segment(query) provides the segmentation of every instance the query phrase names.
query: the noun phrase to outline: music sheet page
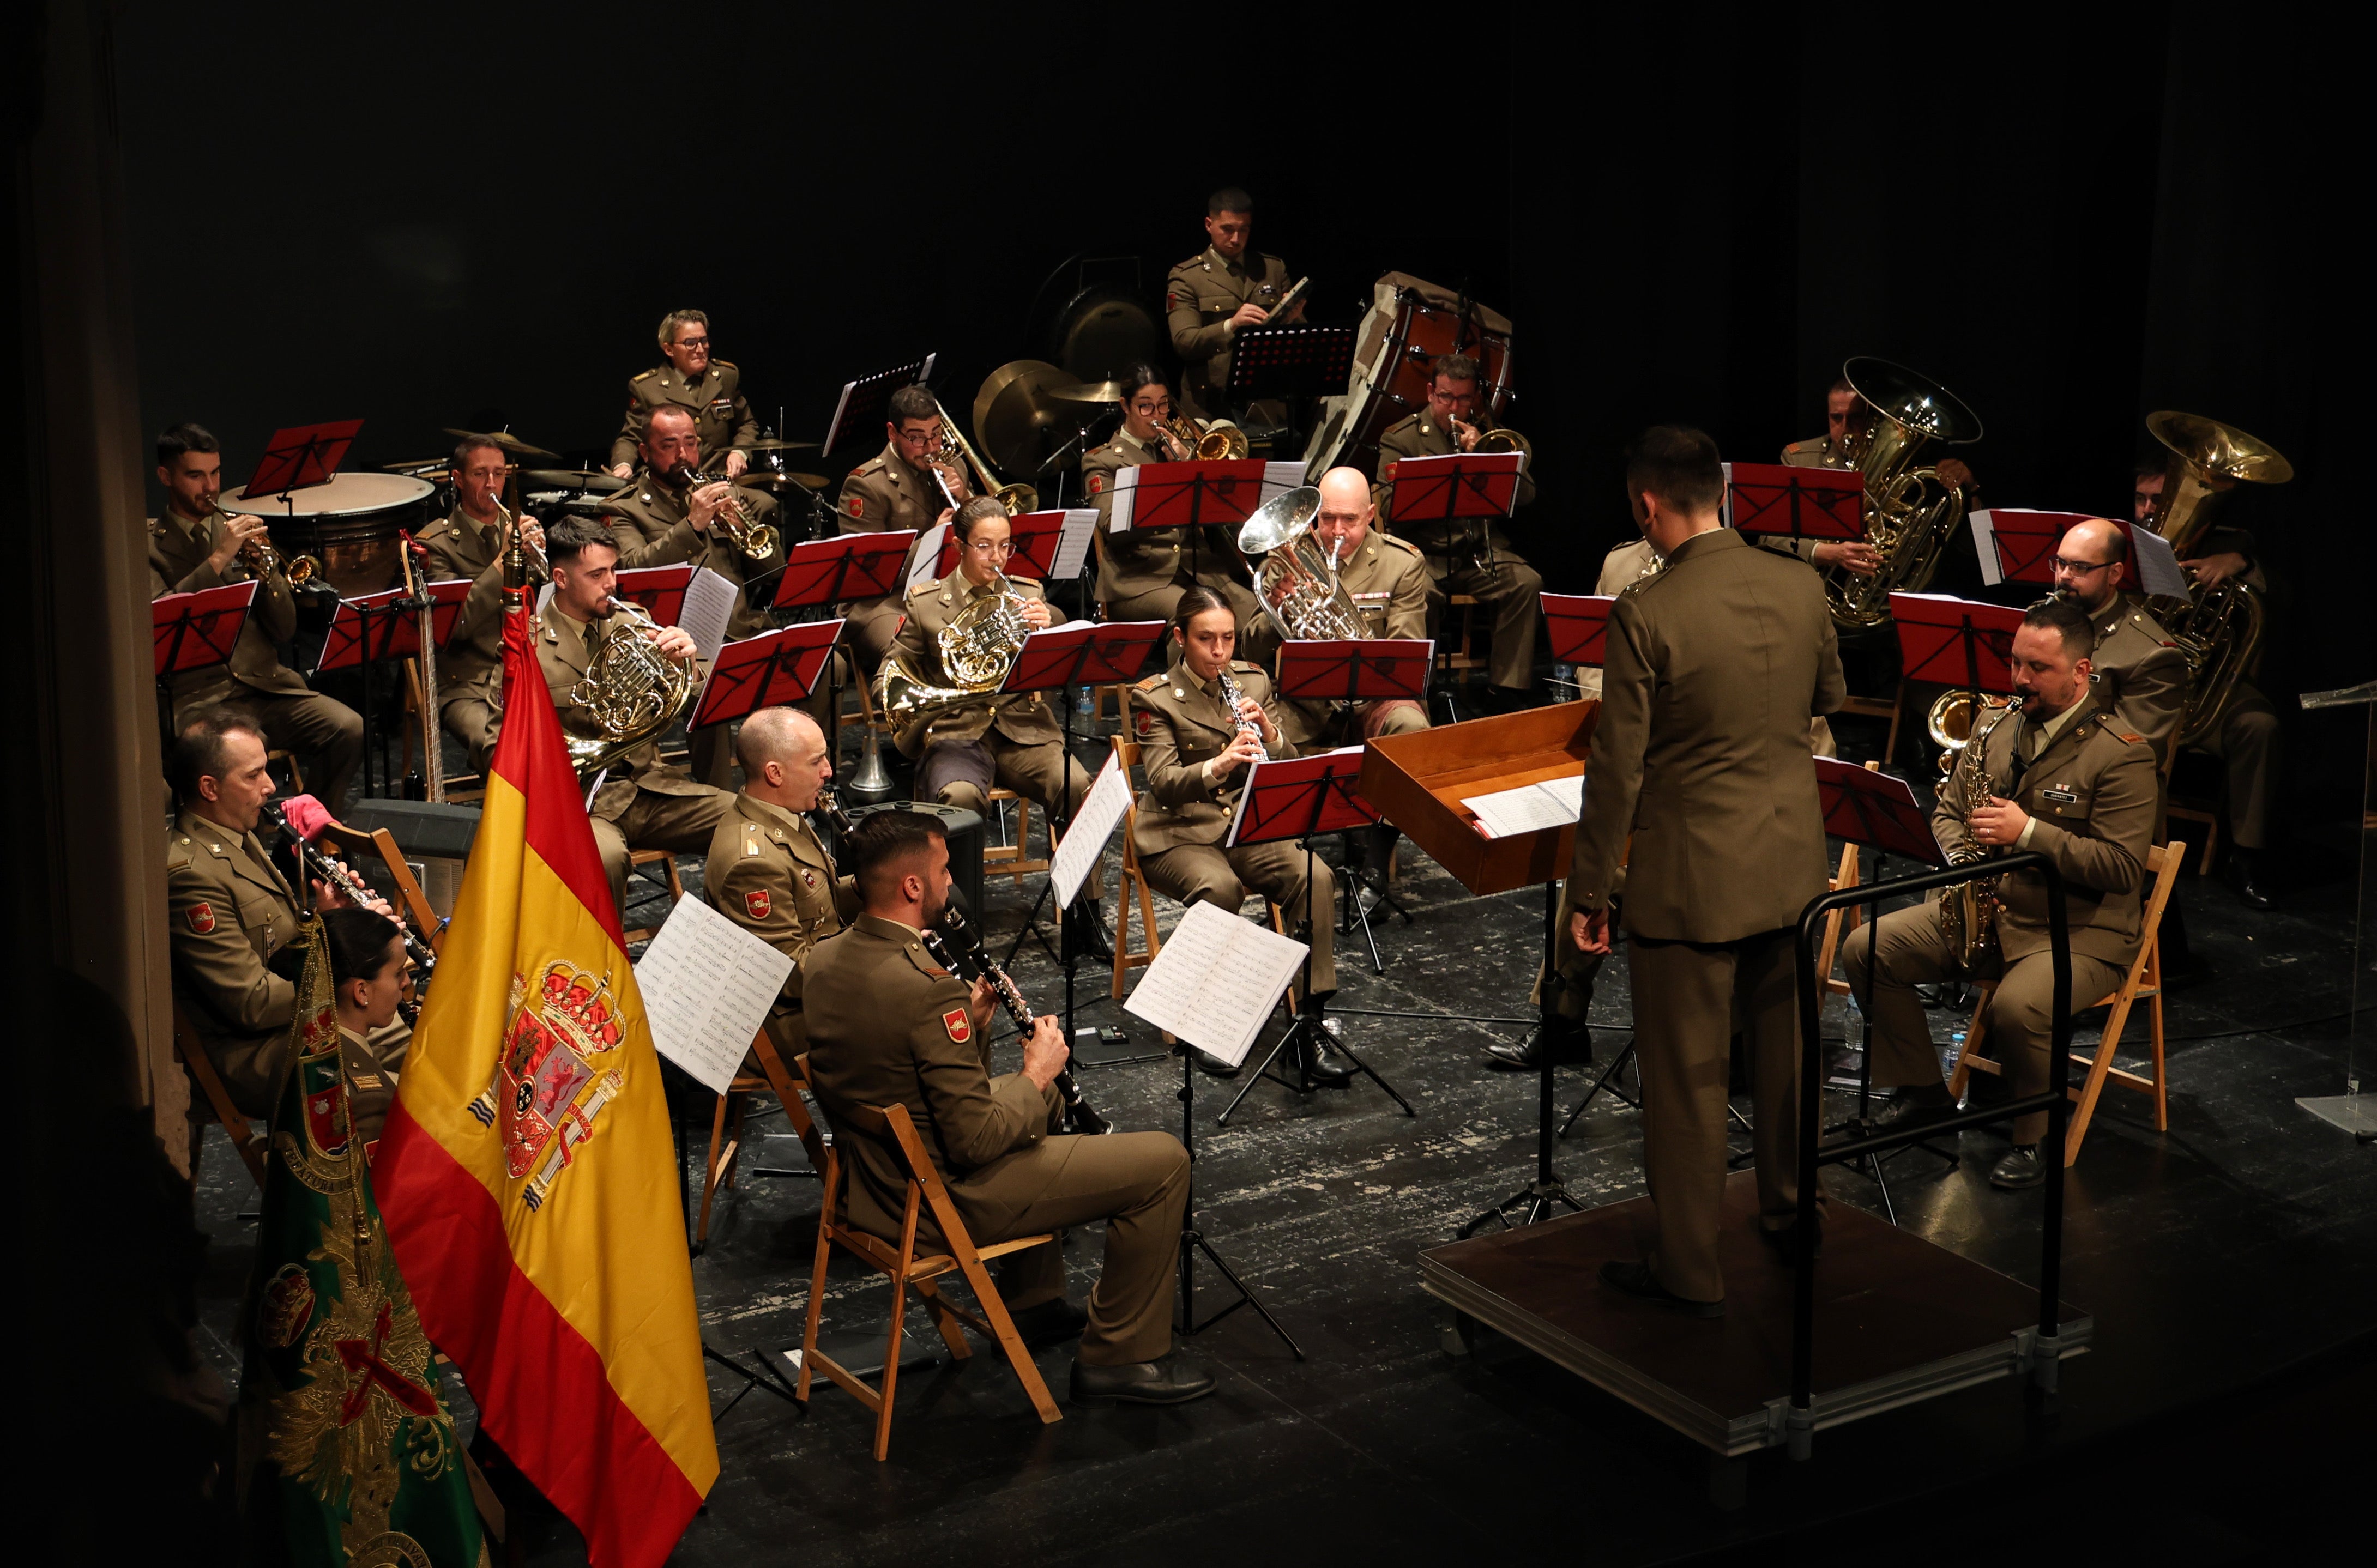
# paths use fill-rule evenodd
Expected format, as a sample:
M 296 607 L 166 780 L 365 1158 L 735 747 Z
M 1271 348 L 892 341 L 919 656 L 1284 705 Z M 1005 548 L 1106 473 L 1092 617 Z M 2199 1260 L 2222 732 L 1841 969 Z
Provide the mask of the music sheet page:
M 737 584 L 706 566 L 697 569 L 688 583 L 676 624 L 693 638 L 699 658 L 706 663 L 714 661 L 725 637 L 726 627 L 741 591 Z
M 1512 790 L 1462 799 L 1462 803 L 1474 813 L 1489 837 L 1499 838 L 1571 826 L 1578 820 L 1582 806 L 1583 778 L 1582 772 L 1574 777 L 1542 781 Z
M 919 535 L 908 560 L 903 593 L 912 590 L 921 583 L 937 579 L 936 572 L 944 540 L 950 525 L 938 524 Z
M 2142 588 L 2146 595 L 2185 600 L 2192 597 L 2192 584 L 2178 564 L 2175 552 L 2168 540 L 2145 528 L 2140 526 L 2131 530 Z
M 1051 565 L 1049 580 L 1059 582 L 1077 576 L 1081 571 L 1085 555 L 1089 550 L 1097 515 L 1094 508 L 1068 508 L 1065 513 L 1058 545 Z
M 1131 795 L 1128 775 L 1120 768 L 1117 758 L 1111 753 L 1052 858 L 1050 872 L 1059 907 L 1069 907 L 1102 857 L 1106 843 L 1129 805 Z
M 1125 1004 L 1125 1010 L 1235 1065 L 1245 1061 L 1271 1011 L 1305 960 L 1308 947 L 1207 902 L 1190 905 Z
M 699 897 L 681 899 L 634 968 L 654 1043 L 660 1053 L 718 1094 L 724 1094 L 794 966 L 793 960 L 718 913 Z
M 1119 534 L 1130 532 L 1138 468 L 1134 466 L 1117 470 L 1113 477 L 1113 497 L 1110 507 L 1108 526 L 1109 531 Z

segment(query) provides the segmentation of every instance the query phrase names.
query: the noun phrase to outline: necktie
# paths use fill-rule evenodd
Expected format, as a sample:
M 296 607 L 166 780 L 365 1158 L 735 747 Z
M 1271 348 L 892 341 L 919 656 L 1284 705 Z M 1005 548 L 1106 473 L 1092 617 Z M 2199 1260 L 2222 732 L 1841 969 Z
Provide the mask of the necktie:
M 2017 719 L 2018 728 L 2012 758 L 2008 789 L 2009 797 L 2019 789 L 2034 752 L 2036 728 L 2026 716 Z

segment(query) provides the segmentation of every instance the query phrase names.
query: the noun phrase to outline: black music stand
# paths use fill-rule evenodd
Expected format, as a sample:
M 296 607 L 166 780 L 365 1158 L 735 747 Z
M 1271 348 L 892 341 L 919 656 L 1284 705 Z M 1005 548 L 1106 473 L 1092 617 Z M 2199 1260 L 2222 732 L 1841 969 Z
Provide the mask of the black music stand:
M 792 544 L 770 602 L 772 608 L 804 611 L 812 622 L 830 615 L 837 603 L 900 592 L 904 559 L 918 537 L 914 530 L 845 533 Z M 855 653 L 846 649 L 830 666 L 830 696 L 827 722 L 828 755 L 840 765 L 839 732 L 842 664 L 847 657 L 856 675 Z
M 1794 540 L 1852 540 L 1863 538 L 1863 479 L 1857 470 L 1738 462 L 1726 464 L 1726 524 L 1742 532 L 1786 537 Z
M 920 360 L 844 383 L 819 454 L 820 461 L 830 455 L 843 434 L 863 431 L 878 419 L 888 420 L 888 403 L 890 394 L 900 386 L 926 381 L 938 354 L 929 353 Z
M 1080 766 L 1072 752 L 1075 685 L 1133 680 L 1149 649 L 1165 632 L 1165 622 L 1083 623 L 1031 633 L 1024 641 L 995 696 L 1057 691 L 1063 753 L 1069 769 Z M 1063 911 L 1058 911 L 1058 944 L 1049 954 L 1065 974 L 1065 1037 L 1069 1046 L 1074 1039 L 1075 990 L 1074 959 Z M 1037 934 L 1037 916 L 1053 885 L 1053 875 L 1046 878 L 1008 954 L 1005 964 L 1010 967 L 1025 938 Z M 1051 810 L 1047 833 L 1052 850 L 1069 824 L 1069 774 L 1057 797 L 1065 804 Z
M 1375 825 L 1380 814 L 1356 793 L 1363 754 L 1356 749 L 1309 756 L 1252 763 L 1224 848 L 1298 839 L 1307 860 L 1307 917 L 1298 928 L 1308 948 L 1297 1010 L 1289 1027 L 1216 1121 L 1224 1126 L 1254 1086 L 1267 1078 L 1299 1094 L 1309 1094 L 1315 1086 L 1309 1068 L 1320 1043 L 1331 1043 L 1412 1117 L 1416 1113 L 1399 1092 L 1349 1048 L 1324 1029 L 1321 1009 L 1313 993 L 1311 889 L 1317 835 Z M 1295 1054 L 1297 1076 L 1293 1080 L 1272 1071 L 1274 1062 L 1292 1043 L 1302 1046 Z
M 690 563 L 619 571 L 615 576 L 615 597 L 633 601 L 647 612 L 657 625 L 665 627 L 676 625 L 695 568 Z
M 1424 707 L 1433 659 L 1432 639 L 1357 639 L 1354 640 L 1291 640 L 1280 646 L 1277 689 L 1282 698 L 1342 704 L 1348 709 L 1361 702 L 1411 701 Z M 1343 928 L 1348 935 L 1359 925 L 1376 974 L 1384 975 L 1385 968 L 1369 920 L 1371 909 L 1361 902 L 1361 883 L 1350 876 L 1344 880 L 1349 909 Z M 1380 906 L 1390 908 L 1410 925 L 1414 917 L 1386 888 L 1382 871 L 1376 891 Z
M 806 623 L 722 645 L 687 721 L 688 731 L 743 719 L 762 707 L 798 704 L 811 695 L 847 622 L 838 620 Z
M 354 667 L 362 672 L 363 705 L 361 716 L 366 749 L 363 761 L 361 796 L 372 797 L 372 774 L 369 747 L 375 716 L 370 666 L 386 661 L 417 657 L 420 651 L 419 600 L 402 587 L 376 593 L 339 600 L 309 681 L 331 671 Z M 445 626 L 450 635 L 452 623 L 449 618 Z
M 1300 428 L 1295 416 L 1300 401 L 1335 394 L 1349 383 L 1356 343 L 1352 327 L 1320 327 L 1300 325 L 1253 327 L 1238 333 L 1232 343 L 1232 364 L 1222 399 L 1229 407 L 1244 409 L 1260 400 L 1280 399 L 1289 410 L 1287 448 L 1294 449 Z

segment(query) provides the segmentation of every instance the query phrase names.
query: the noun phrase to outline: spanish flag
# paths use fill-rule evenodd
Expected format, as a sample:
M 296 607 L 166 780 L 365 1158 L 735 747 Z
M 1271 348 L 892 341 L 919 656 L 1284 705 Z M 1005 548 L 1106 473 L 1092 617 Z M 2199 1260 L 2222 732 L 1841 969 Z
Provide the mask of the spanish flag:
M 676 1170 L 656 1052 L 563 733 L 535 657 L 532 617 L 521 606 L 506 617 L 508 707 L 457 909 L 371 1174 L 391 1242 L 429 1338 L 456 1362 L 482 1411 L 482 1425 L 530 1480 L 583 1532 L 594 1568 L 661 1563 L 669 1555 L 719 1471 Z

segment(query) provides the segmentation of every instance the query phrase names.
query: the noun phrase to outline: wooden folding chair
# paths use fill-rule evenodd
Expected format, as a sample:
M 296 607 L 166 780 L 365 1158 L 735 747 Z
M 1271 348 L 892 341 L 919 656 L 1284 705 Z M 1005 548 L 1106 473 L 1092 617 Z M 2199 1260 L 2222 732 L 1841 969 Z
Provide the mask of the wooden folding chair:
M 1057 1241 L 1055 1233 L 1040 1233 L 981 1247 L 975 1246 L 903 1106 L 851 1108 L 842 1131 L 873 1138 L 896 1152 L 908 1175 L 897 1246 L 847 1225 L 843 1216 L 849 1176 L 839 1148 L 824 1147 L 824 1190 L 795 1396 L 806 1401 L 814 1372 L 820 1371 L 877 1415 L 873 1455 L 881 1462 L 888 1455 L 909 1289 L 914 1288 L 954 1360 L 968 1360 L 973 1352 L 962 1331 L 966 1326 L 999 1346 L 1045 1424 L 1062 1418 L 984 1264 L 990 1259 Z M 829 1260 L 837 1244 L 884 1274 L 891 1281 L 891 1305 L 880 1389 L 871 1386 L 819 1349 L 818 1339 Z M 984 1315 L 976 1316 L 945 1299 L 935 1281 L 952 1271 L 962 1275 Z M 918 1232 L 921 1215 L 928 1208 L 947 1252 L 918 1253 Z
M 221 1125 L 260 1189 L 265 1182 L 265 1160 L 269 1141 L 267 1132 L 257 1127 L 237 1109 L 183 1007 L 177 1002 L 173 1009 L 174 1051 L 200 1093 L 200 1099 L 214 1123 Z M 197 1151 L 193 1148 L 193 1168 Z M 206 1123 L 199 1123 L 200 1135 Z
M 1457 676 L 1475 669 L 1486 668 L 1490 662 L 1489 656 L 1476 652 L 1475 613 L 1479 601 L 1473 595 L 1455 593 L 1448 596 L 1446 617 L 1459 611 L 1459 635 L 1457 639 L 1440 638 L 1438 645 L 1437 664 L 1439 671 Z
M 672 906 L 685 897 L 683 882 L 673 852 L 662 849 L 631 849 L 628 874 L 631 879 L 639 867 L 655 864 L 663 866 Z M 658 927 L 639 927 L 623 931 L 623 938 L 629 943 L 648 940 L 657 934 Z
M 1035 860 L 1028 857 L 1029 826 L 1032 814 L 1031 802 L 1011 790 L 994 788 L 987 791 L 985 801 L 995 805 L 1011 802 L 1016 807 L 1014 832 L 1011 843 L 986 846 L 982 854 L 985 876 L 1008 875 L 1018 883 L 1025 876 L 1047 871 L 1051 862 L 1045 858 Z
M 2097 1049 L 2092 1057 L 2073 1056 L 2074 1064 L 2087 1068 L 2085 1082 L 2069 1091 L 2077 1105 L 2066 1133 L 2065 1165 L 2074 1164 L 2104 1086 L 2108 1080 L 2154 1096 L 2156 1131 L 2168 1131 L 2165 1031 L 2159 957 L 2159 924 L 2184 856 L 2184 845 L 2150 847 L 2145 866 L 2151 876 L 2139 951 L 2116 991 L 2073 1012 L 2110 1007 Z M 1950 1081 L 1950 1093 L 1961 1100 L 1972 1070 L 2002 1075 L 2002 1064 L 1978 1053 L 1987 1015 L 1997 987 L 1994 981 L 1984 984 Z M 2134 1003 L 2147 1003 L 2152 1061 L 2150 1077 L 2113 1067 L 2113 1057 Z
M 387 868 L 401 908 L 413 930 L 435 951 L 442 953 L 444 932 L 441 924 L 389 830 L 384 827 L 367 831 L 333 821 L 324 826 L 319 838 L 326 848 L 336 851 L 349 865 L 359 868 L 365 851 L 376 857 Z
M 1894 760 L 1909 693 L 1907 683 L 1902 681 L 1890 699 L 1855 695 L 1847 695 L 1834 714 L 1889 719 L 1890 725 L 1884 753 L 1880 763 L 1868 764 L 1869 768 L 1877 768 Z
M 742 1126 L 750 1093 L 775 1092 L 790 1126 L 809 1152 L 813 1167 L 822 1172 L 824 1153 L 818 1132 L 796 1087 L 806 1082 L 787 1072 L 764 1026 L 755 1036 L 751 1048 L 760 1065 L 760 1073 L 737 1072 L 725 1093 L 717 1098 L 693 1252 L 698 1254 L 705 1249 L 715 1196 L 720 1190 L 733 1186 L 744 1138 Z

